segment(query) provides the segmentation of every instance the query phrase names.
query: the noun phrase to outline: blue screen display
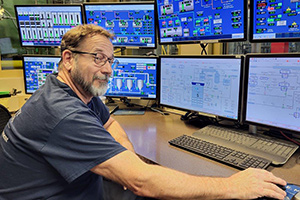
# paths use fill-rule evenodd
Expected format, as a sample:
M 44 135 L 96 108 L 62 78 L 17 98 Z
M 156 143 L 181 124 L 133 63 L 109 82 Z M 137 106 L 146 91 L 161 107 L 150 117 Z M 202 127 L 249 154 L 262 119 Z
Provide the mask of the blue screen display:
M 18 23 L 18 27 L 20 36 L 21 44 L 23 46 L 60 46 L 61 41 L 62 37 L 67 31 L 76 26 L 82 23 L 82 14 L 80 5 L 66 6 L 46 6 L 29 5 L 25 6 L 15 6 L 16 15 Z
M 245 37 L 245 32 L 246 26 L 244 22 L 245 21 L 244 0 L 229 0 L 231 1 L 210 0 L 157 0 L 157 4 L 159 28 L 160 43 L 193 42 L 199 40 L 223 40 L 230 39 L 243 40 Z
M 155 23 L 154 4 L 136 4 L 105 4 L 99 5 L 94 4 L 92 5 L 88 4 L 84 5 L 86 22 L 88 24 L 96 24 L 114 33 L 116 37 L 112 42 L 114 46 L 121 47 L 134 47 L 155 48 L 156 44 L 155 35 Z
M 25 83 L 25 90 L 27 94 L 31 94 L 33 93 L 41 86 L 45 83 L 47 76 L 47 75 L 58 72 L 58 64 L 60 60 L 60 57 L 39 57 L 37 56 L 33 57 L 29 56 L 25 56 L 24 58 L 23 56 L 23 64 Z
M 279 39 L 293 39 L 297 38 L 300 39 L 300 30 L 299 26 L 300 20 L 300 0 L 254 0 L 253 7 L 252 5 L 253 13 L 251 14 L 252 18 L 252 31 L 253 35 L 251 37 L 255 40 L 260 41 L 258 40 Z
M 119 64 L 114 71 L 111 79 L 109 82 L 109 88 L 105 96 L 126 97 L 154 98 L 156 98 L 156 90 L 157 62 L 157 58 L 147 58 L 115 57 L 119 60 Z

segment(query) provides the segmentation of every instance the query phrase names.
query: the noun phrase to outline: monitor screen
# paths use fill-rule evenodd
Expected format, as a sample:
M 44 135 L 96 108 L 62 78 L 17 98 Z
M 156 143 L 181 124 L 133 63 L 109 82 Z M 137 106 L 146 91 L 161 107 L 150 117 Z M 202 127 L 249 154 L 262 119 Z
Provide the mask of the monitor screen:
M 297 0 L 253 0 L 250 11 L 251 16 L 250 19 L 250 42 L 272 42 L 281 41 L 285 42 L 290 40 L 291 41 L 300 40 L 300 29 L 299 25 L 300 19 L 300 2 Z
M 115 37 L 112 42 L 115 47 L 128 47 L 151 48 L 156 48 L 155 20 L 154 3 L 140 3 L 137 2 L 133 3 L 114 3 L 84 4 L 85 22 L 88 24 L 96 24 L 114 33 Z
M 214 115 L 234 120 L 239 120 L 239 113 L 241 93 L 241 78 L 243 57 L 227 56 L 188 56 L 162 56 L 160 59 L 160 87 L 160 93 L 159 103 L 164 106 L 177 108 L 190 111 L 195 111 Z
M 70 29 L 82 23 L 82 9 L 81 5 L 15 5 L 15 9 L 21 46 L 26 47 L 43 47 L 60 46 L 62 36 Z
M 242 40 L 246 40 L 247 24 L 247 0 L 241 0 L 220 1 L 210 0 L 186 0 L 182 1 L 168 0 L 156 0 L 158 16 L 159 38 L 159 44 L 172 43 L 194 43 L 198 41 L 210 42 L 211 40 L 216 42 L 221 41 L 228 41 L 232 40 L 237 41 Z
M 115 69 L 112 76 L 111 80 L 109 82 L 109 86 L 108 90 L 104 96 L 117 97 L 129 97 L 127 98 L 133 97 L 149 99 L 156 99 L 157 63 L 157 57 L 120 57 L 116 56 L 115 58 L 119 60 L 119 65 Z
M 282 129 L 287 129 L 293 131 L 300 131 L 300 62 L 300 55 L 290 54 L 285 54 L 253 55 L 246 55 L 246 74 L 245 107 L 245 122 L 252 123 L 264 126 Z
M 24 74 L 25 88 L 25 92 L 26 94 L 30 94 L 34 93 L 37 89 L 45 83 L 47 75 L 57 72 L 58 72 L 58 64 L 60 60 L 60 56 L 22 56 Z

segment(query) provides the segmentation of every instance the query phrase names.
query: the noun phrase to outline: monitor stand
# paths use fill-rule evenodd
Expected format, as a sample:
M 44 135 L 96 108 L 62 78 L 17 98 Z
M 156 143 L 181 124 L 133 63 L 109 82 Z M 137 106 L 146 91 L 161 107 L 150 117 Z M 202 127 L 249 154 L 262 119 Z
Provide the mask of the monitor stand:
M 181 121 L 182 119 L 185 123 L 190 124 L 197 127 L 201 128 L 206 126 L 212 123 L 209 117 L 200 115 L 196 112 L 192 112 L 188 111 L 186 114 L 181 116 Z
M 121 98 L 121 100 L 126 106 L 127 107 L 122 107 L 117 110 L 112 114 L 116 115 L 144 115 L 145 113 L 146 108 L 142 106 L 131 104 L 129 99 L 125 98 Z

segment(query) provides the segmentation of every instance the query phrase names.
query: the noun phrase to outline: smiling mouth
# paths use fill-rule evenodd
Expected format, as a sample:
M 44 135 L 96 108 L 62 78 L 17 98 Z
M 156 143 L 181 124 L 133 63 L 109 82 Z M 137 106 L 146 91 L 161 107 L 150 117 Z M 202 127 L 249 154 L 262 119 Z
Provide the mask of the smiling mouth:
M 109 79 L 106 77 L 99 77 L 95 76 L 93 79 L 94 82 L 95 80 L 103 83 L 104 82 L 108 83 Z

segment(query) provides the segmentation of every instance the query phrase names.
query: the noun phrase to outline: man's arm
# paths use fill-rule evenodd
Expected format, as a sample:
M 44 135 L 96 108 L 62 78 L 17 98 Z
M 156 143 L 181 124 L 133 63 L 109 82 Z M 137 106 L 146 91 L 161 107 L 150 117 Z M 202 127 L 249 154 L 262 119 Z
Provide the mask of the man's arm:
M 286 185 L 285 181 L 276 177 L 268 171 L 256 169 L 249 169 L 238 173 L 228 178 L 219 178 L 194 176 L 183 173 L 156 165 L 149 165 L 143 162 L 133 153 L 129 151 L 125 151 L 98 165 L 90 170 L 93 172 L 115 181 L 125 186 L 136 194 L 142 196 L 146 196 L 161 199 L 252 199 L 264 196 L 280 199 L 284 199 L 285 192 L 275 185 L 276 184 Z
M 113 138 L 123 146 L 129 150 L 135 153 L 134 148 L 128 137 L 126 133 L 119 123 L 111 117 L 110 117 L 108 121 L 105 123 L 103 127 L 111 134 Z

